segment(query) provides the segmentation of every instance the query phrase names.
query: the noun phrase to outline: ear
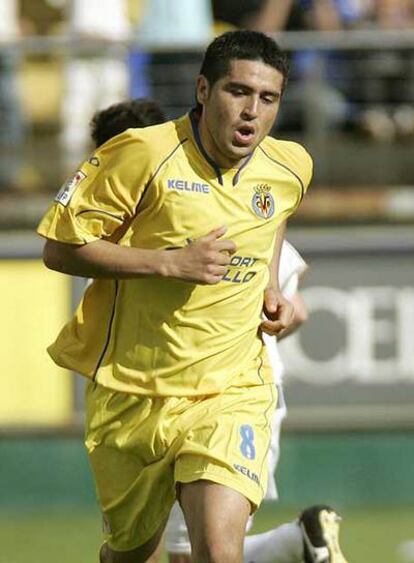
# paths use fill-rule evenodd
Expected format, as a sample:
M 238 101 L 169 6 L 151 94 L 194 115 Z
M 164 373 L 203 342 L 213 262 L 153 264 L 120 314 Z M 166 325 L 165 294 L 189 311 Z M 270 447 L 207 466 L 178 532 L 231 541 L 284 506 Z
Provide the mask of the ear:
M 209 96 L 210 88 L 209 83 L 206 77 L 202 75 L 197 76 L 196 87 L 196 96 L 197 102 L 201 104 L 202 106 L 206 102 Z

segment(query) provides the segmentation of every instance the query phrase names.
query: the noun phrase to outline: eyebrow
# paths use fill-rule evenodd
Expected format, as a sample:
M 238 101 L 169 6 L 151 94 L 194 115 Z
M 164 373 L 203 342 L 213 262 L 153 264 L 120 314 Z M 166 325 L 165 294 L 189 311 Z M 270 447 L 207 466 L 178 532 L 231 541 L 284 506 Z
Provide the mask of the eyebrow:
M 242 82 L 232 81 L 231 81 L 226 84 L 227 89 L 228 88 L 240 88 L 250 92 L 254 92 L 254 89 L 248 85 Z M 276 98 L 280 97 L 281 93 L 282 92 L 267 90 L 262 92 L 261 91 L 261 95 L 270 96 L 272 96 Z

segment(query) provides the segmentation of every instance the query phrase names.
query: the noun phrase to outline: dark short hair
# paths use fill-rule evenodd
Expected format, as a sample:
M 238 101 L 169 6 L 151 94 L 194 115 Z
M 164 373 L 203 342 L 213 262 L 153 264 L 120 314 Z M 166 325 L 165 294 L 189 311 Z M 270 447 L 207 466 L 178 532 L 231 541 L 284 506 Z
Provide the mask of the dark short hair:
M 107 108 L 95 113 L 90 123 L 91 136 L 97 148 L 111 138 L 121 133 L 129 128 L 140 128 L 166 122 L 166 117 L 160 106 L 154 101 L 143 98 L 138 98 L 111 105 Z
M 236 30 L 227 32 L 219 36 L 210 43 L 205 53 L 200 72 L 208 81 L 211 86 L 229 72 L 230 62 L 234 60 L 258 60 L 278 70 L 283 75 L 282 93 L 286 85 L 289 72 L 289 65 L 287 55 L 272 38 L 260 32 L 249 30 Z

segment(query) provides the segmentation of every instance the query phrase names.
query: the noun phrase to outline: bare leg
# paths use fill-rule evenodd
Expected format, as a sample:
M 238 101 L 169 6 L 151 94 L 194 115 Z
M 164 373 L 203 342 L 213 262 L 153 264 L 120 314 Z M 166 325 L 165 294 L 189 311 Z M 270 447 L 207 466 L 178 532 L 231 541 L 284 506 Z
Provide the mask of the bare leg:
M 186 554 L 180 554 L 168 553 L 169 563 L 191 563 L 191 556 Z
M 250 512 L 250 503 L 243 495 L 228 487 L 206 480 L 202 480 L 181 485 L 180 493 L 180 501 L 184 514 L 189 533 L 192 549 L 192 561 L 196 563 L 243 563 L 243 545 L 247 520 Z

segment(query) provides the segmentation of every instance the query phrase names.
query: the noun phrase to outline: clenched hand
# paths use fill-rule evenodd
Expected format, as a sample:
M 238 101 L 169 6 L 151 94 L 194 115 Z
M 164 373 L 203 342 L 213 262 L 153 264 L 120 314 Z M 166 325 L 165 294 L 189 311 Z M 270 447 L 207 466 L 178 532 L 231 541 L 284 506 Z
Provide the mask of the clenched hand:
M 285 298 L 281 292 L 271 288 L 266 288 L 264 295 L 263 311 L 266 317 L 266 320 L 262 321 L 260 327 L 262 331 L 270 335 L 275 336 L 288 327 L 292 323 L 294 315 L 294 309 L 292 304 Z
M 210 285 L 217 284 L 227 272 L 231 257 L 236 252 L 236 245 L 232 240 L 220 238 L 227 232 L 227 227 L 223 226 L 209 232 L 208 234 L 199 238 L 182 248 L 168 251 L 169 256 L 166 275 L 183 280 Z

